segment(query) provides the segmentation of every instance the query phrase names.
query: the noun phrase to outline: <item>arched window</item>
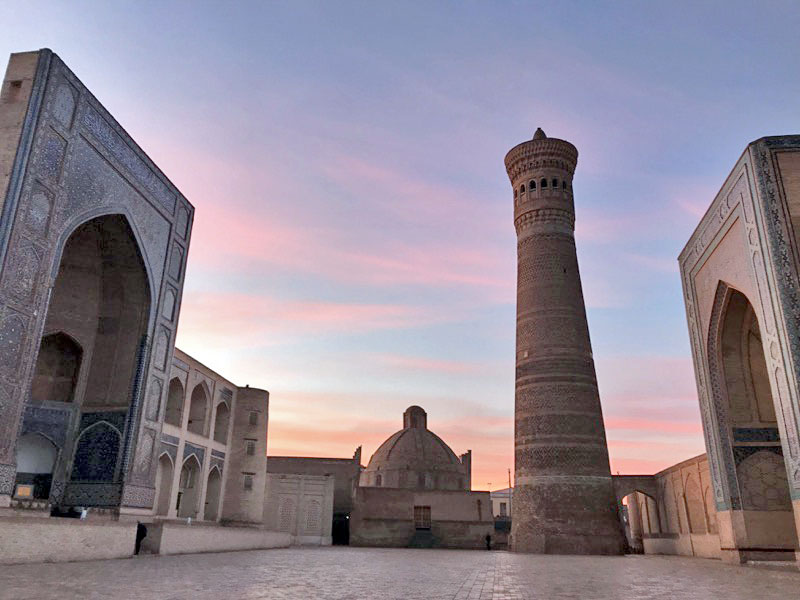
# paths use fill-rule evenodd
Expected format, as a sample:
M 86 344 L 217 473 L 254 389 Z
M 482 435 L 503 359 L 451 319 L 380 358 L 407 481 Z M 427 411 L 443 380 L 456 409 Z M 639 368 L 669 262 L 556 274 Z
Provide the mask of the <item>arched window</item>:
M 208 395 L 207 397 L 205 386 L 201 383 L 194 388 L 191 398 L 188 423 L 187 427 L 188 431 L 201 435 L 206 435 L 206 423 L 208 404 Z
M 535 180 L 531 180 L 529 183 L 529 190 L 531 190 L 531 191 L 536 189 L 536 184 Z
M 557 178 L 553 178 L 552 181 L 552 187 L 555 189 L 559 188 L 558 187 L 558 180 Z
M 376 485 L 377 487 L 381 487 L 382 485 L 382 476 L 381 474 L 377 474 L 376 477 Z
M 542 178 L 540 182 L 540 188 L 545 189 L 548 187 L 548 183 L 546 178 Z
M 562 189 L 565 190 L 567 189 L 567 183 L 564 179 L 564 181 L 562 181 Z
M 525 192 L 525 186 L 523 183 L 520 187 L 520 194 L 526 193 Z
M 34 403 L 49 401 L 71 403 L 74 399 L 74 394 L 82 357 L 82 350 L 79 344 L 65 333 L 56 333 L 42 338 L 31 390 L 31 396 Z
M 165 417 L 165 422 L 178 427 L 182 427 L 182 419 L 184 395 L 184 389 L 181 381 L 177 378 L 173 378 L 170 382 L 169 386 L 167 403 Z
M 229 422 L 230 411 L 224 402 L 217 404 L 214 428 L 214 440 L 222 444 L 226 444 Z

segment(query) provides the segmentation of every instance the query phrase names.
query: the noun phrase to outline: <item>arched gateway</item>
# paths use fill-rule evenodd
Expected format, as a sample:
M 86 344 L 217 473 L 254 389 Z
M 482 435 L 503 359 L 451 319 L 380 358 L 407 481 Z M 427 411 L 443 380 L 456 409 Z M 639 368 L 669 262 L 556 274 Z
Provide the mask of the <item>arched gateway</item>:
M 9 70 L 20 75 L 16 93 L 3 108 L 19 128 L 3 133 L 18 141 L 16 154 L 0 159 L 0 192 L 0 486 L 0 506 L 25 501 L 17 489 L 36 476 L 36 496 L 46 495 L 50 504 L 139 510 L 153 508 L 161 425 L 168 388 L 167 375 L 173 349 L 193 208 L 52 51 L 13 55 Z
M 718 532 L 722 559 L 738 562 L 750 560 L 794 560 L 798 549 L 800 498 L 800 340 L 800 266 L 796 226 L 800 221 L 800 136 L 784 136 L 759 139 L 748 146 L 679 257 L 712 487 L 708 488 L 687 480 L 688 525 L 692 533 Z

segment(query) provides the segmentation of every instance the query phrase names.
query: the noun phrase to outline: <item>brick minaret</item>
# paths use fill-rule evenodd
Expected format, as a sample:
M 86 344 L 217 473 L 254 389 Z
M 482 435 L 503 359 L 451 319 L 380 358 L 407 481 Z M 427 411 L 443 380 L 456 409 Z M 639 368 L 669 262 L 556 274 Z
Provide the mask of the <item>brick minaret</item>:
M 607 446 L 574 241 L 574 212 L 572 180 L 578 157 L 577 149 L 567 141 L 547 137 L 539 128 L 532 139 L 516 146 L 505 156 L 505 165 L 513 188 L 515 225 L 518 241 L 515 431 L 515 485 L 512 509 L 512 544 L 515 551 L 560 554 L 620 554 L 623 545 L 609 465 Z

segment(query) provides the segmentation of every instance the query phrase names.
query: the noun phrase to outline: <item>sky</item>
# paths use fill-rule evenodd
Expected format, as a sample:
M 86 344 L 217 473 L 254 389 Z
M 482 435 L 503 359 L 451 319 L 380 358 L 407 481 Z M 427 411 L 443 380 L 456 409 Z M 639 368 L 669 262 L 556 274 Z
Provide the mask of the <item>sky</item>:
M 748 142 L 766 135 L 798 133 L 800 3 L 792 2 L 303 2 L 0 2 L 0 55 L 47 47 L 59 55 L 196 207 L 177 346 L 234 382 L 270 390 L 269 454 L 348 457 L 362 444 L 365 459 L 402 424 L 403 409 L 415 403 L 427 409 L 429 426 L 458 453 L 473 449 L 473 489 L 506 488 L 513 457 L 516 242 L 511 188 L 503 166 L 504 154 L 539 128 L 577 145 L 580 155 L 574 181 L 577 247 L 611 459 L 614 473 L 651 473 L 705 451 L 676 257 Z

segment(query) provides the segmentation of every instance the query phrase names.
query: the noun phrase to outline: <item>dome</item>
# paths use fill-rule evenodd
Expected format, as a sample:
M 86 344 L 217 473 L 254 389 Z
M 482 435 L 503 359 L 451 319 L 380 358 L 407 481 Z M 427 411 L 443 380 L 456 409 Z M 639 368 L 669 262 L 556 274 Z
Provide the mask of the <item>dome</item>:
M 403 414 L 403 428 L 388 438 L 374 453 L 360 478 L 359 486 L 446 490 L 462 490 L 469 489 L 469 464 L 471 451 L 459 458 L 445 442 L 427 428 L 427 414 L 420 406 L 411 406 Z

